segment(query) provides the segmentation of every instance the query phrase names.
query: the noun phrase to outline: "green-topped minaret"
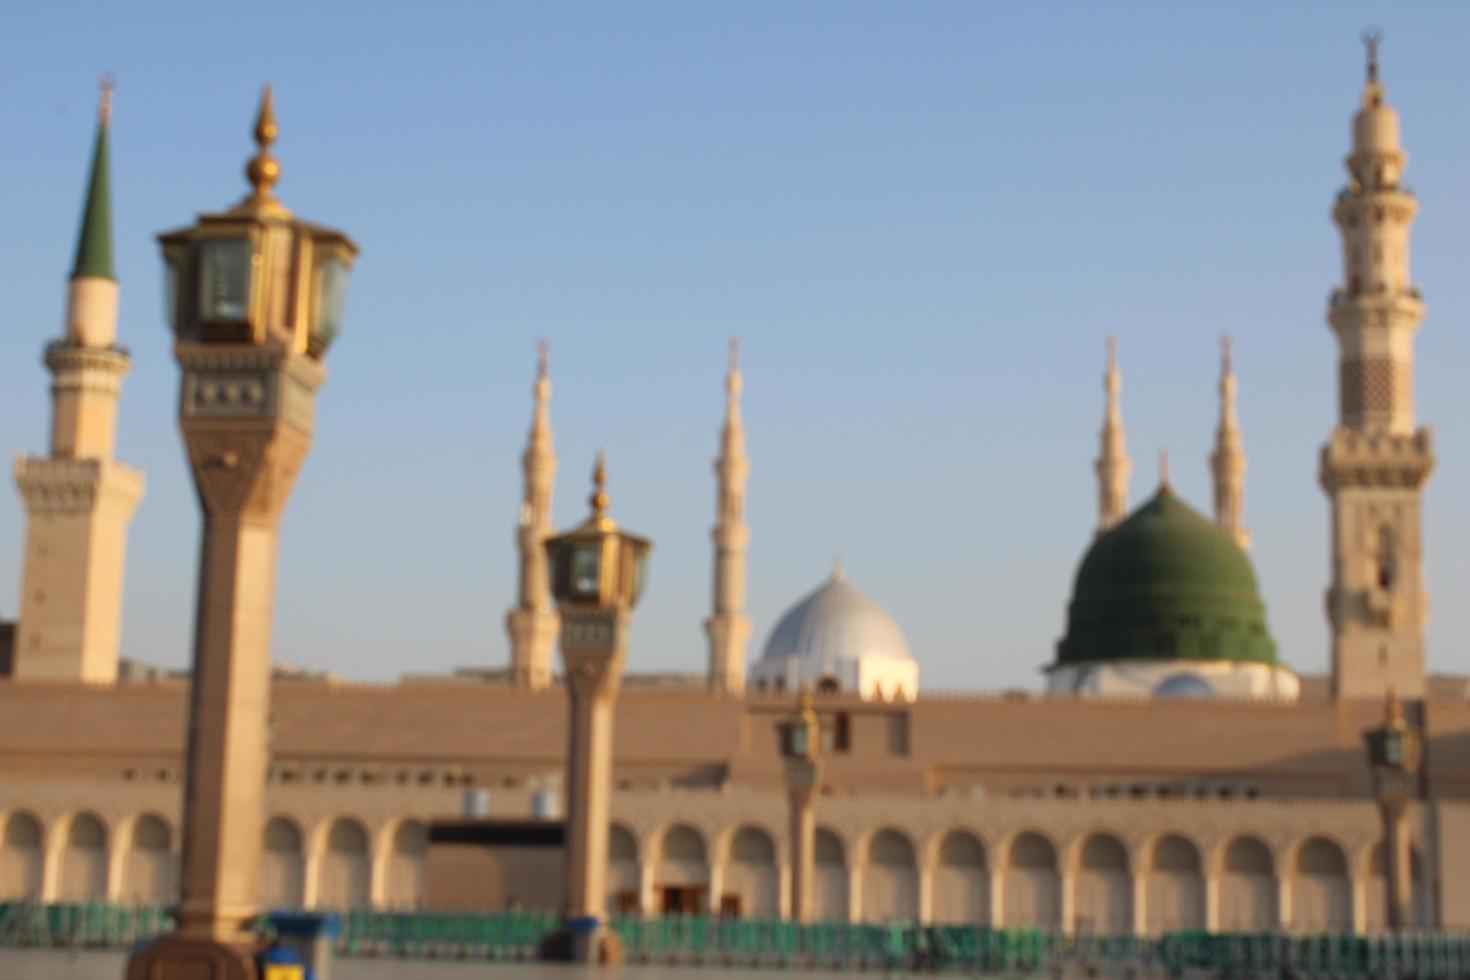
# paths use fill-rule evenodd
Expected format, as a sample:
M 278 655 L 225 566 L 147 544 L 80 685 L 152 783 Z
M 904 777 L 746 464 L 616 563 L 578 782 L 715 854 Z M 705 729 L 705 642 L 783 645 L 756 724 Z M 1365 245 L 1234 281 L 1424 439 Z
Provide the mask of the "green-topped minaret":
M 117 345 L 118 289 L 113 267 L 109 160 L 111 84 L 103 83 L 98 120 L 74 264 L 70 276 L 63 336 L 45 345 L 44 362 L 52 377 L 53 412 L 48 456 L 24 456 L 16 462 L 15 477 L 27 514 L 26 550 L 13 674 L 19 680 L 114 682 L 117 674 L 121 602 L 127 527 L 143 489 L 143 474 L 114 460 L 117 406 L 121 382 L 131 366 L 128 354 Z
M 90 175 L 71 278 L 99 278 L 115 280 L 112 245 L 110 184 L 110 145 L 111 85 L 103 84 L 101 101 L 91 163 Z

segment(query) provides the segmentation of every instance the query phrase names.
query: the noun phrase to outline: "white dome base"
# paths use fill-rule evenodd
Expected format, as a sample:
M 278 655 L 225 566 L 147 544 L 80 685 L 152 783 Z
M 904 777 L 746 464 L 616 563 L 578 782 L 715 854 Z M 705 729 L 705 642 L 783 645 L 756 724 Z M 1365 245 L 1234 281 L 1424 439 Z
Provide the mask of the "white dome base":
M 804 685 L 814 691 L 827 691 L 858 694 L 864 700 L 913 700 L 917 695 L 919 679 L 918 665 L 913 659 L 869 655 L 858 658 L 838 658 L 825 663 L 806 657 L 794 656 L 758 662 L 751 668 L 750 681 L 756 691 L 799 691 Z
M 1300 694 L 1300 682 L 1292 672 L 1278 665 L 1234 661 L 1131 660 L 1114 662 L 1064 665 L 1048 672 L 1047 693 L 1128 697 L 1193 697 L 1296 701 Z

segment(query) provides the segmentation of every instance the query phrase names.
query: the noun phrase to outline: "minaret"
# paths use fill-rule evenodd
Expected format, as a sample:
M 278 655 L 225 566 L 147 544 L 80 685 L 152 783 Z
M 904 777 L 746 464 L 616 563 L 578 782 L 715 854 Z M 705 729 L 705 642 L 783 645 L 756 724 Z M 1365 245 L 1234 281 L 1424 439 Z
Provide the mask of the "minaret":
M 1116 338 L 1110 336 L 1107 340 L 1107 366 L 1104 378 L 1106 397 L 1105 419 L 1100 435 L 1100 453 L 1095 464 L 1095 471 L 1098 477 L 1099 513 L 1098 534 L 1105 532 L 1126 515 L 1128 500 L 1128 483 L 1131 467 L 1126 451 L 1126 443 L 1120 405 L 1122 381 L 1118 367 Z
M 1353 148 L 1345 162 L 1350 179 L 1337 196 L 1332 215 L 1342 237 L 1345 283 L 1331 294 L 1327 319 L 1339 343 L 1339 420 L 1321 454 L 1320 480 L 1332 504 L 1332 583 L 1326 598 L 1332 634 L 1332 677 L 1335 696 L 1383 699 L 1391 689 L 1407 699 L 1421 698 L 1425 691 L 1423 636 L 1427 607 L 1422 571 L 1421 490 L 1434 466 L 1430 429 L 1415 429 L 1413 402 L 1413 338 L 1423 314 L 1422 298 L 1409 279 L 1408 244 L 1417 201 L 1399 182 L 1407 157 L 1400 146 L 1398 113 L 1387 106 L 1378 73 L 1379 34 L 1367 34 L 1367 78 L 1352 126 Z
M 44 362 L 51 375 L 52 419 L 49 457 L 22 456 L 15 463 L 15 477 L 27 514 L 26 546 L 14 666 L 16 678 L 114 683 L 117 675 L 125 548 L 128 523 L 145 487 L 142 473 L 114 461 L 117 404 L 121 382 L 131 366 L 127 352 L 116 345 L 118 290 L 112 259 L 109 156 L 111 85 L 104 81 L 87 194 L 69 287 L 64 337 L 46 344 Z
M 744 498 L 749 465 L 745 452 L 745 435 L 740 412 L 741 377 L 738 360 L 738 341 L 731 340 L 726 384 L 727 402 L 725 419 L 721 434 L 721 451 L 713 466 L 717 479 L 717 514 L 712 536 L 715 547 L 712 616 L 704 623 L 709 640 L 709 688 L 721 694 L 742 695 L 745 688 L 746 648 L 752 624 L 744 612 L 746 584 L 746 550 L 750 532 L 744 521 Z
M 524 486 L 520 520 L 516 534 L 519 557 L 519 601 L 505 619 L 511 643 L 511 678 L 514 686 L 539 692 L 552 683 L 552 664 L 560 620 L 552 607 L 544 541 L 555 533 L 551 521 L 551 503 L 556 464 L 549 413 L 551 386 L 548 374 L 548 348 L 544 341 L 538 347 L 538 373 L 533 389 L 534 411 L 526 449 L 522 457 Z
M 1232 342 L 1228 336 L 1221 339 L 1220 415 L 1216 435 L 1215 448 L 1209 459 L 1213 479 L 1215 514 L 1218 525 L 1230 535 L 1243 550 L 1250 547 L 1250 536 L 1243 519 L 1245 476 L 1247 464 L 1236 408 L 1237 384 L 1232 365 Z

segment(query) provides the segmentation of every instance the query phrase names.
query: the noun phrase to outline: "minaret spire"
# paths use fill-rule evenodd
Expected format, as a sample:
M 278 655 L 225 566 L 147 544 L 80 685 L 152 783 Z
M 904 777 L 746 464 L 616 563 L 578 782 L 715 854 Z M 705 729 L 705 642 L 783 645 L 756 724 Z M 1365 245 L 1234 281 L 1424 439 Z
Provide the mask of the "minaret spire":
M 551 390 L 548 367 L 549 348 L 544 340 L 538 344 L 537 375 L 533 387 L 533 413 L 526 449 L 522 457 L 523 497 L 516 538 L 519 555 L 519 593 L 517 606 L 506 616 L 511 645 L 511 676 L 513 685 L 530 690 L 542 690 L 551 684 L 554 646 L 560 622 L 551 605 L 544 541 L 554 533 L 551 521 L 551 501 L 557 461 L 554 451 L 549 409 Z
M 99 81 L 99 112 L 87 190 L 71 278 L 97 278 L 115 280 L 112 243 L 110 189 L 110 147 L 109 132 L 112 109 L 113 81 L 105 77 Z
M 744 611 L 746 583 L 746 551 L 750 532 L 744 521 L 744 498 L 749 465 L 745 452 L 745 435 L 740 408 L 742 381 L 739 364 L 739 343 L 731 339 L 726 380 L 726 410 L 721 435 L 721 451 L 713 466 L 717 479 L 717 516 L 711 535 L 715 546 L 712 616 L 704 623 L 709 640 L 709 687 L 719 693 L 739 695 L 744 693 L 746 651 L 751 625 Z
M 1321 455 L 1319 478 L 1332 503 L 1332 584 L 1326 601 L 1332 634 L 1332 686 L 1336 697 L 1380 699 L 1390 689 L 1411 700 L 1423 697 L 1425 689 L 1423 629 L 1428 606 L 1422 568 L 1421 491 L 1434 466 L 1431 431 L 1416 426 L 1414 406 L 1413 343 L 1425 309 L 1419 291 L 1410 280 L 1409 241 L 1418 203 L 1400 181 L 1408 158 L 1401 145 L 1399 114 L 1387 104 L 1378 57 L 1383 36 L 1372 29 L 1364 34 L 1367 66 L 1358 109 L 1352 119 L 1347 185 L 1337 193 L 1332 214 L 1342 240 L 1344 281 L 1330 296 L 1327 320 L 1338 341 L 1339 418 Z
M 1220 413 L 1216 434 L 1215 448 L 1209 459 L 1214 485 L 1215 514 L 1218 525 L 1230 535 L 1243 550 L 1249 548 L 1250 538 L 1243 519 L 1245 480 L 1247 464 L 1236 408 L 1237 384 L 1232 365 L 1232 342 L 1230 336 L 1221 337 Z
M 1116 337 L 1109 336 L 1107 340 L 1107 365 L 1104 377 L 1104 388 L 1106 396 L 1105 416 L 1100 435 L 1100 453 L 1095 463 L 1099 497 L 1099 518 L 1097 533 L 1101 534 L 1122 519 L 1127 509 L 1128 483 L 1131 467 L 1126 451 L 1126 442 L 1121 411 L 1120 399 L 1122 380 L 1118 365 Z
M 16 461 L 15 476 L 28 516 L 20 621 L 16 643 L 15 677 L 109 683 L 116 680 L 127 525 L 145 486 L 141 472 L 115 462 L 116 414 L 122 380 L 130 370 L 130 357 L 117 344 L 118 287 L 113 266 L 108 132 L 112 113 L 112 81 L 104 78 L 100 83 L 98 117 L 77 245 L 69 281 L 63 336 L 46 345 L 45 364 L 51 374 L 52 418 L 49 456 L 25 456 Z

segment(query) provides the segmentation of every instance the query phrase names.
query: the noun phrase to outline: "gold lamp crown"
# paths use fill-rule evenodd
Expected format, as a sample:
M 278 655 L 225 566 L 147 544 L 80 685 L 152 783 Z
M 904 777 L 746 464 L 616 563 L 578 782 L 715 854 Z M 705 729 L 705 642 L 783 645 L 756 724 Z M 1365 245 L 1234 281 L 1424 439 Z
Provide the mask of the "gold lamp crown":
M 252 191 L 229 210 L 201 215 L 196 224 L 159 235 L 166 266 L 166 305 L 170 326 L 181 341 L 279 347 L 320 360 L 341 330 L 348 278 L 358 247 L 341 231 L 295 219 L 273 194 L 282 170 L 270 151 L 279 134 L 271 86 L 264 85 L 252 132 L 258 150 L 244 168 Z
M 640 598 L 646 575 L 646 561 L 652 545 L 647 539 L 622 530 L 606 512 L 611 500 L 606 490 L 607 473 L 605 455 L 599 452 L 593 471 L 593 491 L 589 497 L 591 513 L 582 524 L 546 540 L 551 590 L 558 602 L 575 606 L 631 609 Z

